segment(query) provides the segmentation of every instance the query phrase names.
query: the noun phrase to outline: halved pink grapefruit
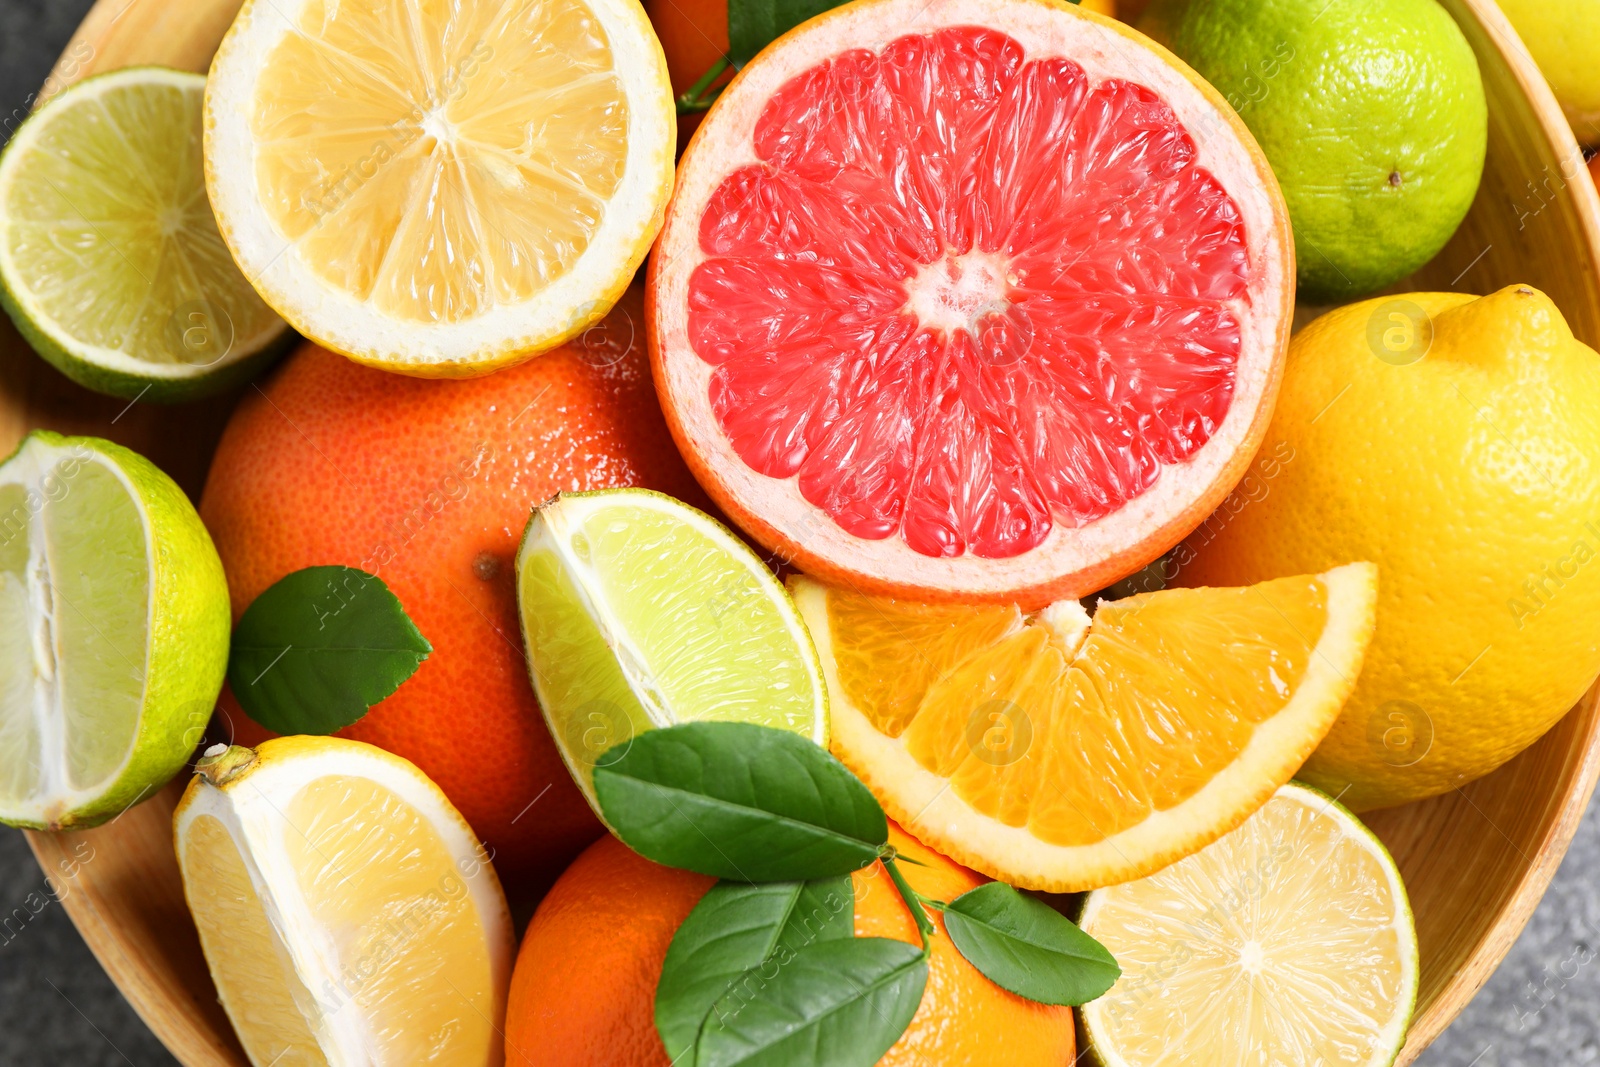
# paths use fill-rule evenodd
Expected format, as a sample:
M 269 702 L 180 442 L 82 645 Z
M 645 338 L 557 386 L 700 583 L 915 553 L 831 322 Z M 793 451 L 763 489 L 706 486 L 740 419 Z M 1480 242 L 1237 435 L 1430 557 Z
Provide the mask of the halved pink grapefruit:
M 1027 607 L 1090 592 L 1146 564 L 1176 543 L 1226 497 L 1261 441 L 1276 392 L 1292 314 L 1294 263 L 1286 209 L 1265 157 L 1225 101 L 1182 62 L 1127 27 L 1049 0 L 861 0 L 808 21 L 760 53 L 724 92 L 687 149 L 650 274 L 650 343 L 659 394 L 680 448 L 708 492 L 745 531 L 808 572 L 867 591 L 934 599 L 1019 601 Z

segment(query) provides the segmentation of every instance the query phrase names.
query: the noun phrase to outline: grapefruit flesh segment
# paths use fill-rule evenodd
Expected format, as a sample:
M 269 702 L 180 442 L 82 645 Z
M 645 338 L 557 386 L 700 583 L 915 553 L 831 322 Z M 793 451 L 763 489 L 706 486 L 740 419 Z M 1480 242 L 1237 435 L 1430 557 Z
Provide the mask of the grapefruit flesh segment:
M 1147 491 L 1165 465 L 1180 464 L 1211 437 L 1232 403 L 1242 332 L 1231 305 L 1246 295 L 1251 262 L 1239 206 L 1196 157 L 1195 143 L 1170 107 L 1149 88 L 1116 79 L 1092 86 L 1082 66 L 1060 56 L 1027 59 L 1019 42 L 989 28 L 962 26 L 895 39 L 880 52 L 851 49 L 793 78 L 766 103 L 753 130 L 756 161 L 729 174 L 714 191 L 698 226 L 702 259 L 688 283 L 688 337 L 695 354 L 714 366 L 708 399 L 739 458 L 764 476 L 798 479 L 799 493 L 855 538 L 899 538 L 923 556 L 1014 557 L 1040 545 L 1055 523 L 1081 527 Z

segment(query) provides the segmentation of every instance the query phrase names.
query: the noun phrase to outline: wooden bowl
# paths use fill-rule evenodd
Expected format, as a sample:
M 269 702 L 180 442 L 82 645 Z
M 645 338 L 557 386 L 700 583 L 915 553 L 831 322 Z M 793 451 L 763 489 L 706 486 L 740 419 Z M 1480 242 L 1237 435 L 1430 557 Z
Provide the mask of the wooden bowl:
M 1410 1063 L 1447 1026 L 1493 971 L 1526 923 L 1567 848 L 1600 773 L 1599 685 L 1542 740 L 1494 774 L 1443 797 L 1372 815 L 1369 821 L 1400 863 L 1415 911 L 1423 961 L 1418 1013 L 1400 1063 Z M 1512 283 L 1531 283 L 1552 296 L 1579 337 L 1600 348 L 1600 205 L 1573 137 L 1545 83 L 1493 0 L 1443 0 L 1477 53 L 1489 100 L 1489 159 L 1472 213 L 1445 251 L 1414 279 L 1414 288 L 1487 292 Z M 35 855 L 92 951 L 150 1027 L 188 1067 L 246 1067 L 247 1061 L 218 1002 L 183 898 L 170 835 L 170 817 L 184 783 L 178 782 L 102 828 L 77 833 L 28 835 Z M 109 399 L 78 389 L 38 359 L 7 325 L 0 327 L 0 444 L 5 452 L 33 426 L 111 437 L 148 455 L 197 497 L 231 398 L 173 410 Z M 99 0 L 70 43 L 45 88 L 46 94 L 89 74 L 135 63 L 157 63 L 203 72 L 241 0 Z

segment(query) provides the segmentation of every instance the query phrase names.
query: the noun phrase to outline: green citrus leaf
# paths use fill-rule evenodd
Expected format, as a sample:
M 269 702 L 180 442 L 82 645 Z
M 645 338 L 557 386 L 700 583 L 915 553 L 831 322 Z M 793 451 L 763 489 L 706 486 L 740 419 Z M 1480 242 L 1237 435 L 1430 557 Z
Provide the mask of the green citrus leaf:
M 852 938 L 816 942 L 797 951 L 757 988 L 735 987 L 718 1000 L 704 1026 L 692 1067 L 871 1067 L 897 1041 L 915 1015 L 927 982 L 928 964 L 919 946 L 889 938 Z
M 736 69 L 740 68 L 771 42 L 794 27 L 838 5 L 843 0 L 728 0 L 729 58 Z
M 232 637 L 227 674 L 232 692 L 252 719 L 279 734 L 329 734 L 354 722 L 411 676 L 432 649 L 383 580 L 357 569 L 339 566 L 316 566 L 293 572 L 276 582 L 253 601 L 241 617 Z
M 785 730 L 737 722 L 697 722 L 648 731 L 605 752 L 593 771 L 594 789 L 604 818 L 622 840 L 641 855 L 665 865 L 741 882 L 795 881 L 844 875 L 872 863 L 887 840 L 887 822 L 881 807 L 862 782 L 814 742 Z
M 1043 902 L 1024 895 L 1005 883 L 989 882 L 962 895 L 944 907 L 944 923 L 950 939 L 965 958 L 994 983 L 1015 994 L 1046 1004 L 1078 1006 L 1103 995 L 1122 974 L 1114 958 L 1099 942 Z
M 673 1063 L 689 1065 L 694 1059 L 679 1059 L 693 1048 L 715 1003 L 731 990 L 742 989 L 751 997 L 806 945 L 853 936 L 854 904 L 850 875 L 814 881 L 753 884 L 722 881 L 706 894 L 675 933 L 664 962 L 655 998 L 655 1024 Z

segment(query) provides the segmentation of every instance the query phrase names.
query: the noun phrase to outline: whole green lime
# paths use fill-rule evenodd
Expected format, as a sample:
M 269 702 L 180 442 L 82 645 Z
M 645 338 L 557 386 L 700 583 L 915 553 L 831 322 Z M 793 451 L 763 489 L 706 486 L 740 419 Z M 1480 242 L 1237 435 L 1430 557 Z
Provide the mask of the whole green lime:
M 1284 191 L 1294 232 L 1301 296 L 1316 302 L 1342 302 L 1368 294 L 1411 273 L 1435 255 L 1454 233 L 1475 197 L 1486 153 L 1487 108 L 1477 62 L 1461 31 L 1435 0 L 1154 0 L 1139 27 L 1182 57 L 1228 99 L 1261 144 Z

